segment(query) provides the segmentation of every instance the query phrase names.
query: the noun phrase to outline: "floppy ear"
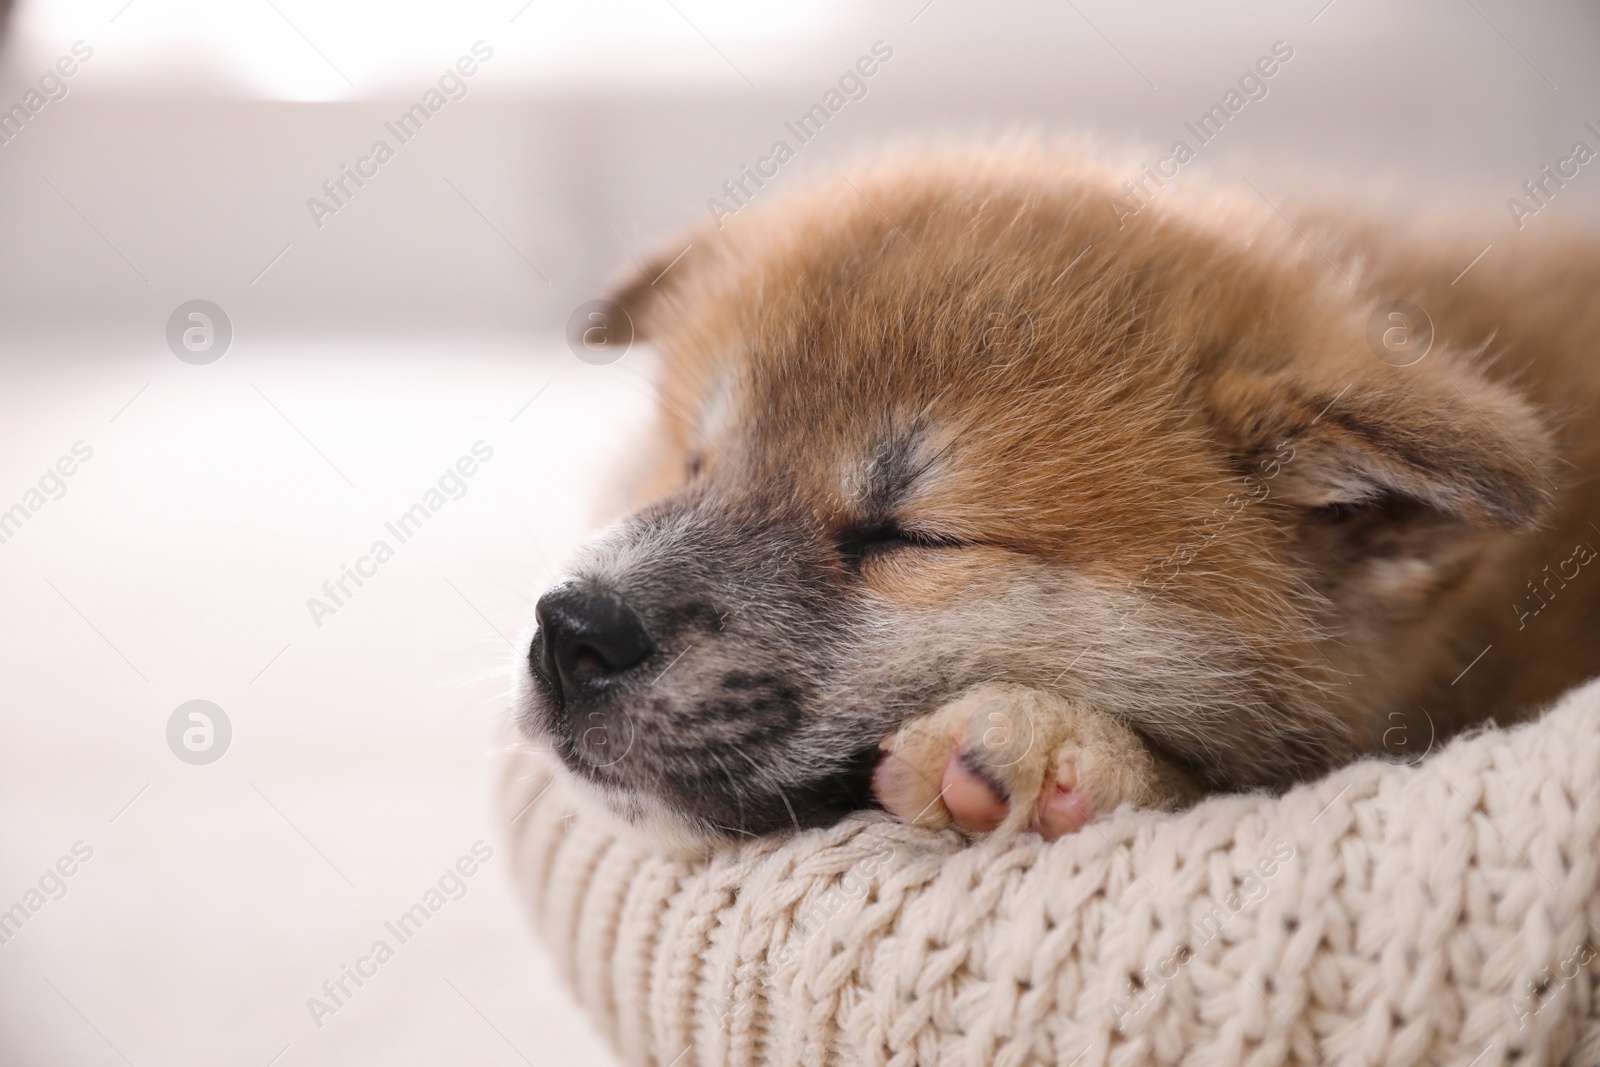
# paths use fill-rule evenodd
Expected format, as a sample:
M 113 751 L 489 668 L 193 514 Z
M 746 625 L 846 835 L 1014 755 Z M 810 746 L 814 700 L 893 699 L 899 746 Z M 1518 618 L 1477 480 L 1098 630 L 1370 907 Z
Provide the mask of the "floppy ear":
M 662 303 L 671 300 L 673 292 L 695 253 L 694 240 L 660 247 L 620 276 L 607 298 L 621 307 L 632 322 L 634 337 L 648 339 L 652 333 L 652 323 L 659 318 Z
M 1431 374 L 1377 373 L 1351 380 L 1312 381 L 1296 375 L 1235 375 L 1220 382 L 1210 398 L 1221 430 L 1240 463 L 1254 471 L 1272 463 L 1269 497 L 1290 506 L 1341 513 L 1394 505 L 1410 515 L 1420 507 L 1480 530 L 1535 527 L 1554 504 L 1556 453 L 1552 432 L 1531 405 L 1508 389 L 1440 359 Z
M 1397 640 L 1433 612 L 1443 596 L 1468 577 L 1492 538 L 1538 525 L 1554 503 L 1556 451 L 1550 431 L 1530 405 L 1509 390 L 1442 360 L 1428 374 L 1370 372 L 1338 381 L 1290 375 L 1233 377 L 1214 390 L 1212 410 L 1252 493 L 1279 516 L 1306 582 L 1336 607 L 1344 621 L 1338 625 L 1346 643 L 1376 645 Z

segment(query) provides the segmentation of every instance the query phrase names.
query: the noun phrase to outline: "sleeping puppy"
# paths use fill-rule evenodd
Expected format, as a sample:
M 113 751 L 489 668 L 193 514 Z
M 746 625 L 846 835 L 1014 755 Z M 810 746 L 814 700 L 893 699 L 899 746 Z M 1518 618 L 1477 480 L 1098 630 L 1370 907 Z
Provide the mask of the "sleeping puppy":
M 1385 229 L 1336 210 L 1276 209 L 1249 188 L 1167 187 L 1138 213 L 1128 212 L 1121 171 L 1079 156 L 1012 150 L 881 163 L 689 236 L 616 298 L 662 356 L 659 415 L 632 513 L 588 542 L 539 601 L 520 721 L 612 810 L 662 842 L 815 827 L 875 804 L 922 825 L 1064 834 L 1121 804 L 1172 805 L 1210 791 L 1284 787 L 1365 753 L 1411 759 L 1454 730 L 1535 707 L 1600 668 L 1600 528 L 1591 471 L 1600 470 L 1600 242 L 1546 232 L 1508 238 Z M 1495 251 L 1460 274 L 1491 238 Z

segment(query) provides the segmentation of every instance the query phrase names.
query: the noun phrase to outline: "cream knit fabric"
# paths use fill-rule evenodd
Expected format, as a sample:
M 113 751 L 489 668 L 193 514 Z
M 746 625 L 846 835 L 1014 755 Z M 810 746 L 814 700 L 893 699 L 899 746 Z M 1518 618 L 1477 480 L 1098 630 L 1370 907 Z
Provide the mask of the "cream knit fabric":
M 694 863 L 659 857 L 582 813 L 536 754 L 514 753 L 503 791 L 517 888 L 576 995 L 627 1063 L 663 1067 L 788 1064 L 997 1065 L 1409 1065 L 1600 1064 L 1600 764 L 1600 681 L 1572 693 L 1534 725 L 1462 738 L 1415 767 L 1366 761 L 1282 797 L 1220 797 L 1179 815 L 1123 811 L 1052 845 L 1030 835 L 975 844 L 863 814 L 827 830 L 741 844 Z

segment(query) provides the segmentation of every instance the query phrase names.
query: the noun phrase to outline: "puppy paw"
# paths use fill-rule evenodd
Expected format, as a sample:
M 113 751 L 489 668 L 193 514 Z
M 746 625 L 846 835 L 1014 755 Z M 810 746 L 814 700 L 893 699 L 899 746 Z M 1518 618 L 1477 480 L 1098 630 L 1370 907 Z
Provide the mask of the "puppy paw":
M 954 825 L 968 832 L 1033 830 L 1050 840 L 1071 833 L 1127 802 L 1146 808 L 1168 805 L 1198 797 L 1198 784 L 1169 763 L 1156 757 L 1132 731 L 1118 721 L 1047 692 L 1016 686 L 984 685 L 901 727 L 880 744 L 885 753 L 874 774 L 874 791 L 881 805 L 904 821 L 936 829 Z

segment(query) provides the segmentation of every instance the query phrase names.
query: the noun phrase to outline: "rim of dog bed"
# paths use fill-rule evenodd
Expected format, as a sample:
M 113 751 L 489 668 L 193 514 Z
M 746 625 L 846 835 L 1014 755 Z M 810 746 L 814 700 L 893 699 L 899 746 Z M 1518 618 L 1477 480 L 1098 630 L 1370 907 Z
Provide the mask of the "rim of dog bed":
M 501 792 L 516 890 L 572 992 L 625 1063 L 645 1065 L 868 1064 L 1398 1063 L 1600 1062 L 1600 749 L 1600 681 L 1573 692 L 1534 724 L 1462 737 L 1416 766 L 1367 760 L 1281 796 L 1220 796 L 1179 814 L 1124 810 L 1052 844 L 1031 835 L 969 843 L 956 834 L 911 828 L 880 814 L 858 814 L 831 828 L 731 845 L 695 861 L 660 856 L 584 807 L 540 754 L 511 746 Z

